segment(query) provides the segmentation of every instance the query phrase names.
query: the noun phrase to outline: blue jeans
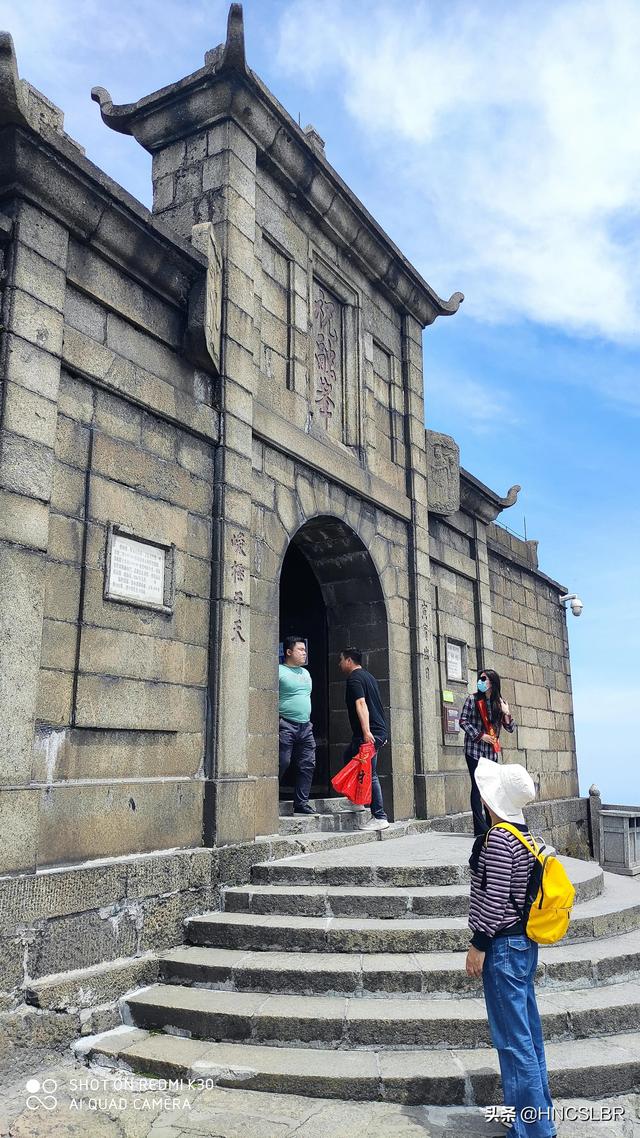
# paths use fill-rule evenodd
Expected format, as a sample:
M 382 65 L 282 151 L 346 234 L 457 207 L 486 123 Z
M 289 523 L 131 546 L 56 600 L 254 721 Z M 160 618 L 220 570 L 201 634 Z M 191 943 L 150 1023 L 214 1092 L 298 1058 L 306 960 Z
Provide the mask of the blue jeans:
M 279 777 L 281 782 L 292 764 L 294 771 L 294 810 L 298 810 L 307 805 L 311 790 L 315 764 L 315 741 L 311 722 L 298 724 L 279 717 Z
M 541 1024 L 535 996 L 534 979 L 538 957 L 538 945 L 522 934 L 495 938 L 486 953 L 482 975 L 485 999 L 491 1036 L 499 1058 L 505 1106 L 516 1107 L 516 1120 L 507 1133 L 514 1138 L 552 1138 L 556 1133 L 548 1081 Z M 539 1117 L 532 1120 L 523 1119 L 520 1113 L 525 1106 L 540 1112 Z
M 379 738 L 374 736 L 376 751 L 372 761 L 372 791 L 371 812 L 374 818 L 386 819 L 380 782 L 377 773 L 377 756 L 380 749 L 386 742 L 386 738 Z M 361 736 L 354 735 L 350 743 L 346 748 L 343 755 L 343 766 L 356 755 L 364 740 Z

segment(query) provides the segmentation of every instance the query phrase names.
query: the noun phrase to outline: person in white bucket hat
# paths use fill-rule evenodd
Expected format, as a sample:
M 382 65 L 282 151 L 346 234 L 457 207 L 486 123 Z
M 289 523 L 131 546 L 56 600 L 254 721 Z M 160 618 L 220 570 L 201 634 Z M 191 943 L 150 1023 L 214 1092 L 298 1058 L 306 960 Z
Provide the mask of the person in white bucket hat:
M 553 1138 L 556 1134 L 552 1101 L 550 1096 L 541 1024 L 535 996 L 534 980 L 538 959 L 538 945 L 527 937 L 518 912 L 523 910 L 534 857 L 513 834 L 497 825 L 501 821 L 507 821 L 531 840 L 522 808 L 534 800 L 536 792 L 532 778 L 524 766 L 517 764 L 500 765 L 486 758 L 479 758 L 475 776 L 480 795 L 490 815 L 493 829 L 475 839 L 470 861 L 471 877 L 469 924 L 473 934 L 466 960 L 467 975 L 482 978 L 491 1038 L 499 1056 L 505 1106 L 513 1123 L 506 1133 L 513 1138 Z

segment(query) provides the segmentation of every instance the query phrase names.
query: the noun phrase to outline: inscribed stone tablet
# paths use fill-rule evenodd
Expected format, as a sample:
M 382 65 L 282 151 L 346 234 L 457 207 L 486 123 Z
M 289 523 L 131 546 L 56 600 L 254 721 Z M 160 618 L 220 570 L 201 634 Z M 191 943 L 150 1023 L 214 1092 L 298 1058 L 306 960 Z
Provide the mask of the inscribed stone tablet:
M 446 644 L 447 679 L 462 681 L 463 677 L 462 664 L 462 644 L 448 640 Z
M 162 606 L 164 602 L 165 560 L 166 550 L 114 532 L 111 545 L 111 555 L 109 565 L 108 592 L 109 596 Z

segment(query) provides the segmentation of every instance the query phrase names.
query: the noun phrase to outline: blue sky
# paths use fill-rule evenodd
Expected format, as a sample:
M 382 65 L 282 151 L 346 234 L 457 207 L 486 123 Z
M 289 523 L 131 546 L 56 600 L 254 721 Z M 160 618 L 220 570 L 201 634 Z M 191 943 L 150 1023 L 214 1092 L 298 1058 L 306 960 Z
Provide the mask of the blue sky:
M 248 0 L 244 3 L 248 62 L 302 126 L 311 122 L 326 140 L 327 157 L 435 289 L 444 297 L 459 289 L 467 297 L 457 317 L 439 320 L 424 334 L 427 425 L 457 437 L 464 467 L 502 494 L 516 481 L 523 486 L 519 502 L 500 519 L 519 534 L 539 539 L 540 568 L 580 594 L 586 608 L 579 619 L 569 618 L 581 792 L 596 780 L 607 802 L 640 803 L 639 680 L 640 428 L 640 9 L 635 0 L 528 2 L 409 0 Z M 108 5 L 92 0 L 0 0 L 0 25 L 14 35 L 20 73 L 64 109 L 66 130 L 86 147 L 88 156 L 144 202 L 150 205 L 150 159 L 134 141 L 104 128 L 88 93 L 94 84 L 108 87 L 116 103 L 134 100 L 201 67 L 205 51 L 224 39 L 227 5 L 214 0 L 113 0 Z

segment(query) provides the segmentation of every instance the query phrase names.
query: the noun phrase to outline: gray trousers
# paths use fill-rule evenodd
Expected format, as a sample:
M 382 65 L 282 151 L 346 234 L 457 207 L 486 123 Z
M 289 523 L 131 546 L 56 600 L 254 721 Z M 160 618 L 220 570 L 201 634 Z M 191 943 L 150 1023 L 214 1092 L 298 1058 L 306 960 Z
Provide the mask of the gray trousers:
M 308 802 L 315 766 L 315 741 L 311 722 L 297 724 L 280 717 L 279 722 L 279 777 L 281 782 L 291 764 L 294 768 L 294 810 L 303 807 Z

